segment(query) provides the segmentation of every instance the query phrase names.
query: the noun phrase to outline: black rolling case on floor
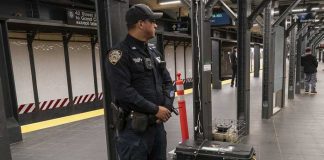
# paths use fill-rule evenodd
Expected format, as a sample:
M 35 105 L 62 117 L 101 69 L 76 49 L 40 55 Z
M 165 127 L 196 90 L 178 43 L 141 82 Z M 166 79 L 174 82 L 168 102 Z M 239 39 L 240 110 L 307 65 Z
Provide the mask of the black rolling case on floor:
M 254 153 L 255 152 L 252 146 L 245 145 L 241 144 L 235 144 L 223 142 L 213 141 L 209 141 L 197 142 L 190 140 L 187 141 L 178 145 L 175 151 L 176 155 L 176 160 L 249 160 L 253 159 Z

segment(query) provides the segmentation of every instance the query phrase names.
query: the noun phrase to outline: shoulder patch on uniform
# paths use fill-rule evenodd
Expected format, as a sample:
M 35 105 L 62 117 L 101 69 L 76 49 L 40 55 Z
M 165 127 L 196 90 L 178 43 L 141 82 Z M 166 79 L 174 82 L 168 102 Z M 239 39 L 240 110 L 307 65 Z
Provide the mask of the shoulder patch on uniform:
M 108 59 L 109 57 L 109 62 L 114 65 L 117 64 L 117 63 L 120 59 L 122 56 L 122 51 L 120 50 L 116 50 L 116 49 L 109 52 L 109 56 Z

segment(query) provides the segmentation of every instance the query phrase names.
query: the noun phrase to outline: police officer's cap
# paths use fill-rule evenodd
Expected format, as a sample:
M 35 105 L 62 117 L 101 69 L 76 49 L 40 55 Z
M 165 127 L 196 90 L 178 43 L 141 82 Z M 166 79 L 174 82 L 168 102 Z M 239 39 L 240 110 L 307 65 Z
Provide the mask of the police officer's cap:
M 139 20 L 154 20 L 158 19 L 162 17 L 163 13 L 157 12 L 153 12 L 147 5 L 143 4 L 138 4 L 134 5 L 127 11 L 126 16 L 126 21 L 128 25 L 136 24 Z
M 304 50 L 307 52 L 311 52 L 311 49 L 312 48 L 308 47 Z

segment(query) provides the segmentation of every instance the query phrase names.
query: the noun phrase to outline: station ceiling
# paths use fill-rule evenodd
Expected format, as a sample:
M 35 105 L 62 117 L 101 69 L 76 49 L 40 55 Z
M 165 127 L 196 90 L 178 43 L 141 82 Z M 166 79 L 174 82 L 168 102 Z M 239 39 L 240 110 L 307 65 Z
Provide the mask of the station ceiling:
M 159 5 L 159 0 L 129 0 L 130 4 L 132 4 L 143 3 L 148 5 L 155 10 L 161 10 L 166 13 L 170 16 L 175 18 L 180 15 L 183 16 L 189 15 L 189 11 L 188 7 L 184 6 L 183 4 Z M 301 1 L 292 13 L 297 13 L 301 11 L 302 12 L 307 10 L 311 10 L 312 11 L 320 18 L 324 17 L 324 0 L 301 0 Z M 287 7 L 297 0 L 275 0 L 277 1 L 273 1 L 273 3 L 275 10 L 274 18 L 278 17 L 279 15 L 279 8 L 283 7 Z M 237 12 L 237 1 L 239 0 L 222 0 L 235 12 Z M 251 3 L 252 10 L 253 10 L 264 0 L 252 0 Z M 251 30 L 253 32 L 259 34 L 261 34 L 262 30 L 259 25 L 255 25 Z M 234 27 L 226 27 L 229 28 L 236 28 Z
M 174 18 L 175 21 L 178 16 L 188 16 L 190 11 L 188 7 L 182 4 L 164 5 L 160 5 L 159 2 L 161 0 L 129 0 L 129 2 L 132 6 L 132 4 L 143 3 L 149 5 L 153 10 L 162 11 L 167 14 L 169 15 L 167 16 Z M 320 18 L 324 17 L 324 0 L 302 0 L 296 8 L 297 9 L 306 9 L 314 11 L 319 18 Z M 39 0 L 46 3 L 53 3 L 68 6 L 76 6 L 87 9 L 95 9 L 94 4 L 95 4 L 95 0 Z M 288 6 L 297 0 L 274 0 L 275 11 L 275 19 L 277 15 L 278 16 L 280 16 L 276 12 L 278 13 L 278 8 L 281 7 Z M 240 1 L 238 0 L 222 0 L 235 12 L 237 12 L 237 1 Z M 251 0 L 252 10 L 253 10 L 264 0 Z M 258 33 L 260 34 L 262 29 L 257 25 L 255 25 L 252 29 L 253 34 L 254 33 Z M 233 27 L 226 27 L 229 28 L 235 28 L 235 26 L 231 26 Z

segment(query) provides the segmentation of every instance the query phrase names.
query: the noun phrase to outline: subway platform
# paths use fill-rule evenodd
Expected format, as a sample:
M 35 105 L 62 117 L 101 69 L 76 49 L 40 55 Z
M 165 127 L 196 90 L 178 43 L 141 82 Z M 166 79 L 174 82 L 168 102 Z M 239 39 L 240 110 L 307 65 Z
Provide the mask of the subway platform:
M 318 73 L 318 81 L 317 85 L 318 94 L 315 95 L 305 94 L 303 89 L 301 95 L 296 95 L 294 100 L 286 100 L 286 106 L 269 120 L 263 120 L 261 117 L 261 99 L 262 79 L 251 77 L 251 107 L 250 134 L 244 138 L 243 143 L 249 144 L 253 145 L 256 150 L 257 160 L 320 160 L 324 159 L 324 107 L 323 103 L 324 95 L 324 64 L 319 62 Z M 18 143 L 11 145 L 13 160 L 107 160 L 107 156 L 105 130 L 104 117 L 100 114 L 92 118 L 61 125 L 49 128 L 38 130 L 23 134 L 23 142 Z M 223 84 L 223 90 L 212 90 L 212 100 L 213 104 L 212 109 L 213 115 L 213 119 L 236 119 L 236 92 L 235 88 L 231 88 L 229 84 Z M 168 151 L 172 151 L 181 140 L 181 136 L 179 122 L 179 117 L 174 116 L 165 124 L 168 140 Z M 185 97 L 187 103 L 188 121 L 190 136 L 193 136 L 192 101 L 192 94 L 187 94 Z

